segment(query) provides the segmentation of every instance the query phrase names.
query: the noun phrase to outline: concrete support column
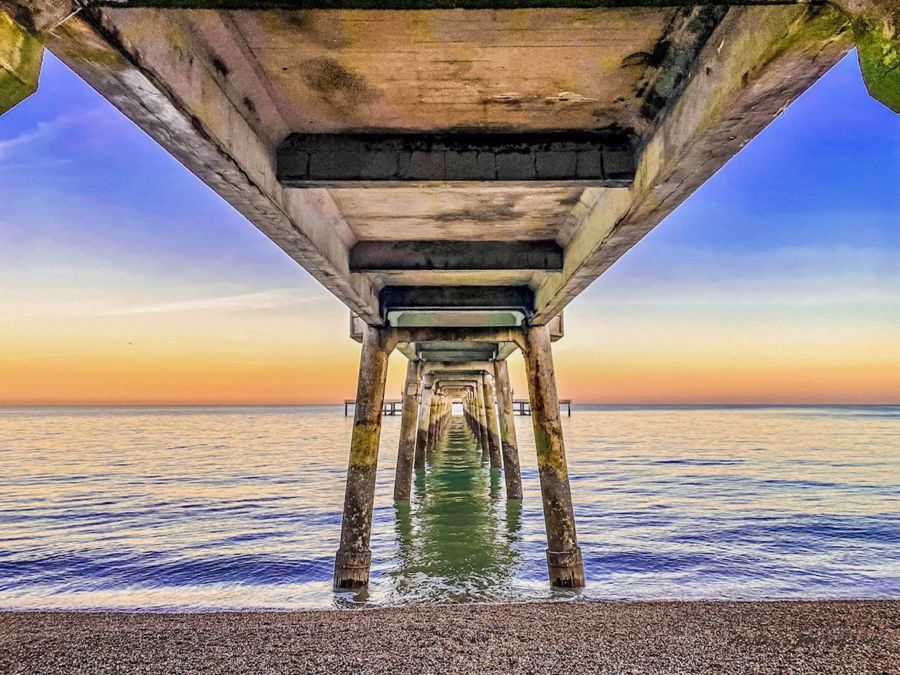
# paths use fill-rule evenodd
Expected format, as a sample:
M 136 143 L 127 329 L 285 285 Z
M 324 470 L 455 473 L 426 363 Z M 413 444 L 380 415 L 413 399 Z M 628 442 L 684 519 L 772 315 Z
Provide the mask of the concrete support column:
M 410 360 L 407 365 L 406 379 L 404 384 L 400 436 L 395 477 L 394 496 L 394 501 L 408 501 L 410 496 L 416 440 L 420 376 L 419 378 L 420 362 Z
M 483 458 L 489 458 L 490 454 L 490 449 L 487 434 L 487 426 L 485 404 L 484 389 L 482 380 L 480 376 L 476 382 L 475 391 L 477 418 L 478 436 Z
M 476 438 L 476 443 L 478 439 L 475 422 L 472 393 L 467 393 L 464 399 L 463 404 L 466 421 L 471 432 Z
M 497 392 L 497 403 L 499 411 L 499 424 L 501 440 L 504 475 L 508 499 L 522 499 L 521 475 L 513 413 L 512 392 L 509 380 L 507 361 L 503 360 L 495 362 L 495 369 Z
M 442 438 L 447 429 L 451 404 L 449 397 L 443 395 L 441 402 L 441 414 L 439 428 L 439 438 Z
M 428 442 L 428 433 L 430 425 L 431 403 L 433 395 L 432 385 L 429 375 L 422 379 L 424 389 L 421 398 L 416 441 L 414 465 L 416 469 L 424 469 L 426 453 Z
M 437 442 L 436 433 L 436 428 L 439 421 L 439 401 L 441 394 L 435 393 L 432 398 L 430 407 L 428 431 L 427 434 L 426 453 L 431 453 L 435 448 Z
M 502 465 L 500 442 L 498 431 L 497 409 L 495 401 L 495 396 L 493 376 L 489 374 L 484 375 L 483 393 L 485 400 L 485 407 L 487 431 L 487 436 L 491 468 L 500 469 Z
M 368 584 L 371 559 L 369 547 L 377 463 L 389 352 L 385 347 L 384 333 L 381 329 L 367 326 L 363 337 L 355 411 L 345 496 L 340 543 L 336 557 L 334 573 L 334 589 L 358 588 Z
M 558 587 L 583 587 L 585 582 L 582 554 L 578 546 L 566 460 L 548 326 L 532 326 L 527 330 L 525 360 L 546 528 L 548 542 L 547 559 L 551 584 Z
M 36 91 L 42 61 L 43 45 L 40 39 L 18 23 L 0 8 L 0 116 Z

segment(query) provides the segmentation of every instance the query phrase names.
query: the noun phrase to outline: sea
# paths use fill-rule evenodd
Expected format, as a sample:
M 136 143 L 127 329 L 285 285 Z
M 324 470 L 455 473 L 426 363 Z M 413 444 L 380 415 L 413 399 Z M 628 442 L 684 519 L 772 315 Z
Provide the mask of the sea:
M 372 579 L 367 593 L 333 593 L 332 566 L 338 542 L 352 418 L 343 415 L 343 407 L 0 408 L 0 609 L 104 609 L 158 611 L 343 608 L 429 603 L 678 599 L 900 599 L 900 406 L 577 406 L 562 419 L 579 539 L 586 567 L 587 587 L 576 591 L 552 590 L 547 583 L 543 516 L 530 416 L 515 418 L 525 497 L 507 502 L 501 473 L 490 469 L 460 416 L 455 416 L 443 440 L 414 479 L 411 502 L 394 504 L 392 494 L 400 417 L 384 417 L 372 528 Z

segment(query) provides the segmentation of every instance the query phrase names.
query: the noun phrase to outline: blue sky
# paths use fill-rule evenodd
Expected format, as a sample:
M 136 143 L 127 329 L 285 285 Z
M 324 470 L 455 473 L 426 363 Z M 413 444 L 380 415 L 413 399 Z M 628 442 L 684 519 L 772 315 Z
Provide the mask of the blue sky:
M 900 400 L 900 347 L 900 118 L 867 96 L 851 53 L 567 309 L 567 337 L 556 346 L 561 392 L 585 400 L 838 400 L 846 389 L 854 400 Z M 234 381 L 234 400 L 315 400 L 310 382 L 322 358 L 338 361 L 331 400 L 352 396 L 357 347 L 346 338 L 346 311 L 285 254 L 47 52 L 39 92 L 0 119 L 0 296 L 7 385 L 0 384 L 0 401 L 144 401 L 128 383 L 149 366 L 171 375 L 170 382 L 207 377 L 213 390 L 252 355 L 259 375 Z M 74 373 L 52 364 L 109 353 L 112 344 L 132 345 L 99 390 L 85 372 Z M 284 368 L 299 382 L 264 385 Z M 399 382 L 402 364 L 395 358 L 389 387 Z M 148 400 L 168 400 L 161 382 Z M 66 384 L 55 397 L 51 381 L 56 376 Z M 202 361 L 212 349 L 220 360 Z M 206 401 L 199 383 L 193 395 Z M 71 392 L 93 392 L 83 400 Z

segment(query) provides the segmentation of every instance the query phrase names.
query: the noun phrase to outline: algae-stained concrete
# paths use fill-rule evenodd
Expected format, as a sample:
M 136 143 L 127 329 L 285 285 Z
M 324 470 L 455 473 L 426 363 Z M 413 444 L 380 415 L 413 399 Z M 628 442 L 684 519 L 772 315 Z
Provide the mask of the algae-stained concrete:
M 0 115 L 6 112 L 37 90 L 43 52 L 43 45 L 39 38 L 18 23 L 8 14 L 0 8 Z
M 871 96 L 895 112 L 900 114 L 900 4 L 894 4 L 892 9 L 888 0 L 882 5 L 877 5 L 870 0 L 870 6 L 854 18 L 853 25 L 854 37 L 857 45 L 859 62 L 864 81 Z
M 428 3 L 420 10 L 401 2 L 393 9 L 374 9 L 363 2 L 256 3 L 250 2 L 157 3 L 156 9 L 139 2 L 91 3 L 48 34 L 48 47 L 248 218 L 371 326 L 392 323 L 385 304 L 402 295 L 454 301 L 402 313 L 405 326 L 502 326 L 547 323 L 852 46 L 853 14 L 820 4 L 647 2 L 499 3 L 486 10 L 478 3 Z M 627 139 L 633 164 L 624 173 L 602 146 L 597 166 L 580 176 L 578 153 L 547 152 L 541 141 L 584 136 Z M 277 154 L 291 135 L 315 146 L 344 147 L 347 161 L 318 166 L 299 158 L 292 177 L 278 171 Z M 387 158 L 375 138 L 413 145 L 434 138 L 450 145 L 418 154 L 415 172 L 400 172 L 403 152 Z M 485 180 L 470 181 L 480 152 L 503 146 Z M 516 288 L 531 299 L 510 311 L 509 297 L 485 292 L 492 287 Z M 473 158 L 447 149 L 461 141 L 477 150 Z M 478 311 L 459 304 L 467 285 Z M 513 151 L 502 138 L 533 138 Z M 382 181 L 382 160 L 397 170 Z M 2 0 L 19 6 L 38 0 Z

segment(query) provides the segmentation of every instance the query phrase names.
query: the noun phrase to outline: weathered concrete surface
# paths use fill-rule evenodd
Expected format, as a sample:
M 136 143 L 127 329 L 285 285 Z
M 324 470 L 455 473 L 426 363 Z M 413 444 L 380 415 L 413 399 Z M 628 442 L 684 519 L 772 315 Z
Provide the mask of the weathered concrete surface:
M 385 324 L 379 294 L 384 287 L 517 286 L 535 294 L 530 323 L 544 324 L 685 198 L 847 50 L 853 39 L 852 16 L 829 5 L 693 5 L 608 8 L 605 1 L 578 7 L 450 10 L 360 10 L 255 11 L 252 1 L 245 12 L 93 6 L 69 18 L 47 35 L 50 49 L 255 224 L 370 325 Z M 277 149 L 290 134 L 480 138 L 503 135 L 574 136 L 598 131 L 631 139 L 637 146 L 635 181 L 629 188 L 578 184 L 578 161 L 554 161 L 555 187 L 532 186 L 526 174 L 509 174 L 519 185 L 476 187 L 289 189 L 280 184 L 274 167 Z M 378 270 L 350 264 L 355 245 L 368 242 L 451 241 L 471 244 L 464 255 Z M 562 265 L 551 269 L 498 265 L 477 244 L 483 242 L 552 241 L 562 249 Z M 860 44 L 865 64 L 878 51 L 882 70 L 865 67 L 872 90 L 891 90 L 892 36 L 887 43 Z M 423 318 L 427 325 L 501 325 L 482 315 L 458 322 L 459 307 Z M 56 17 L 64 4 L 30 0 L 1 0 L 15 9 L 52 3 Z M 343 171 L 364 158 L 351 153 L 331 168 Z M 602 163 L 594 178 L 610 179 L 609 167 Z M 532 164 L 532 178 L 541 178 L 537 153 Z M 207 7 L 242 7 L 235 1 Z M 445 180 L 449 155 L 442 150 Z
M 439 133 L 293 134 L 279 145 L 277 157 L 277 175 L 282 184 L 291 187 L 351 187 L 368 184 L 387 185 L 465 183 L 472 184 L 504 182 L 516 185 L 535 182 L 546 184 L 581 182 L 591 186 L 626 187 L 633 181 L 635 169 L 634 149 L 635 137 L 617 130 L 607 132 L 577 131 L 558 132 L 552 131 L 516 133 L 479 133 L 467 132 Z
M 43 52 L 43 45 L 37 37 L 18 23 L 8 14 L 0 8 L 0 115 L 6 112 L 37 90 L 39 76 Z
M 476 409 L 478 437 L 483 459 L 490 459 L 490 446 L 488 433 L 485 397 L 484 396 L 483 378 L 479 375 L 476 380 L 474 389 Z
M 400 438 L 398 445 L 398 456 L 395 474 L 394 501 L 408 501 L 410 497 L 416 442 L 418 417 L 420 378 L 420 362 L 409 360 L 402 395 L 403 404 L 401 418 Z
M 895 112 L 900 114 L 900 5 L 894 0 L 842 0 L 840 4 L 846 6 L 855 16 L 852 23 L 854 38 L 857 45 L 859 61 L 864 81 L 871 96 Z
M 423 392 L 421 396 L 420 408 L 418 418 L 418 422 L 414 462 L 415 469 L 424 469 L 427 449 L 428 445 L 428 437 L 430 425 L 431 403 L 433 393 L 433 386 L 429 377 L 423 375 Z
M 86 81 L 247 218 L 369 324 L 381 324 L 377 300 L 367 279 L 350 277 L 347 249 L 356 241 L 327 191 L 287 191 L 278 184 L 271 159 L 277 143 L 288 131 L 266 85 L 254 73 L 253 60 L 233 38 L 228 17 L 206 12 L 190 13 L 218 43 L 215 48 L 197 37 L 197 32 L 172 12 L 149 10 L 94 10 L 78 12 L 47 36 L 48 47 Z M 226 76 L 214 63 L 235 64 Z
M 380 438 L 384 393 L 390 349 L 386 345 L 385 336 L 381 328 L 367 327 L 362 345 L 358 384 L 339 548 L 336 557 L 334 576 L 334 589 L 357 588 L 368 584 L 371 559 L 369 547 L 378 453 Z
M 627 191 L 609 190 L 582 197 L 584 213 L 566 248 L 563 274 L 549 276 L 536 293 L 536 323 L 547 321 L 607 269 L 724 164 L 852 47 L 848 16 L 831 6 L 795 6 L 771 7 L 737 7 L 728 10 L 699 51 L 679 96 L 673 97 L 658 112 L 653 130 L 645 135 L 635 184 Z
M 502 469 L 501 447 L 498 429 L 498 422 L 495 389 L 492 374 L 488 373 L 483 376 L 483 395 L 485 402 L 485 409 L 487 438 L 489 450 L 490 464 L 492 469 Z
M 553 240 L 523 241 L 483 241 L 478 243 L 478 255 L 473 257 L 471 242 L 448 240 L 424 241 L 361 241 L 354 245 L 350 252 L 350 265 L 353 272 L 380 272 L 422 270 L 479 270 L 486 271 L 509 270 L 557 271 L 562 270 L 563 248 Z
M 513 397 L 508 372 L 508 363 L 504 360 L 495 362 L 495 374 L 497 386 L 497 400 L 499 411 L 499 424 L 502 449 L 503 467 L 507 499 L 522 499 L 522 492 L 521 475 L 513 411 Z
M 422 605 L 354 611 L 183 613 L 102 613 L 68 612 L 0 613 L 0 671 L 13 675 L 39 673 L 50 675 L 78 673 L 213 674 L 304 673 L 651 673 L 728 673 L 732 674 L 831 673 L 837 674 L 896 673 L 900 668 L 900 601 L 682 602 Z
M 524 352 L 539 474 L 548 543 L 547 558 L 551 584 L 562 587 L 580 587 L 585 585 L 584 568 L 580 548 L 578 547 L 562 430 L 559 417 L 559 407 L 549 334 L 546 325 L 529 328 L 526 336 L 527 346 Z

